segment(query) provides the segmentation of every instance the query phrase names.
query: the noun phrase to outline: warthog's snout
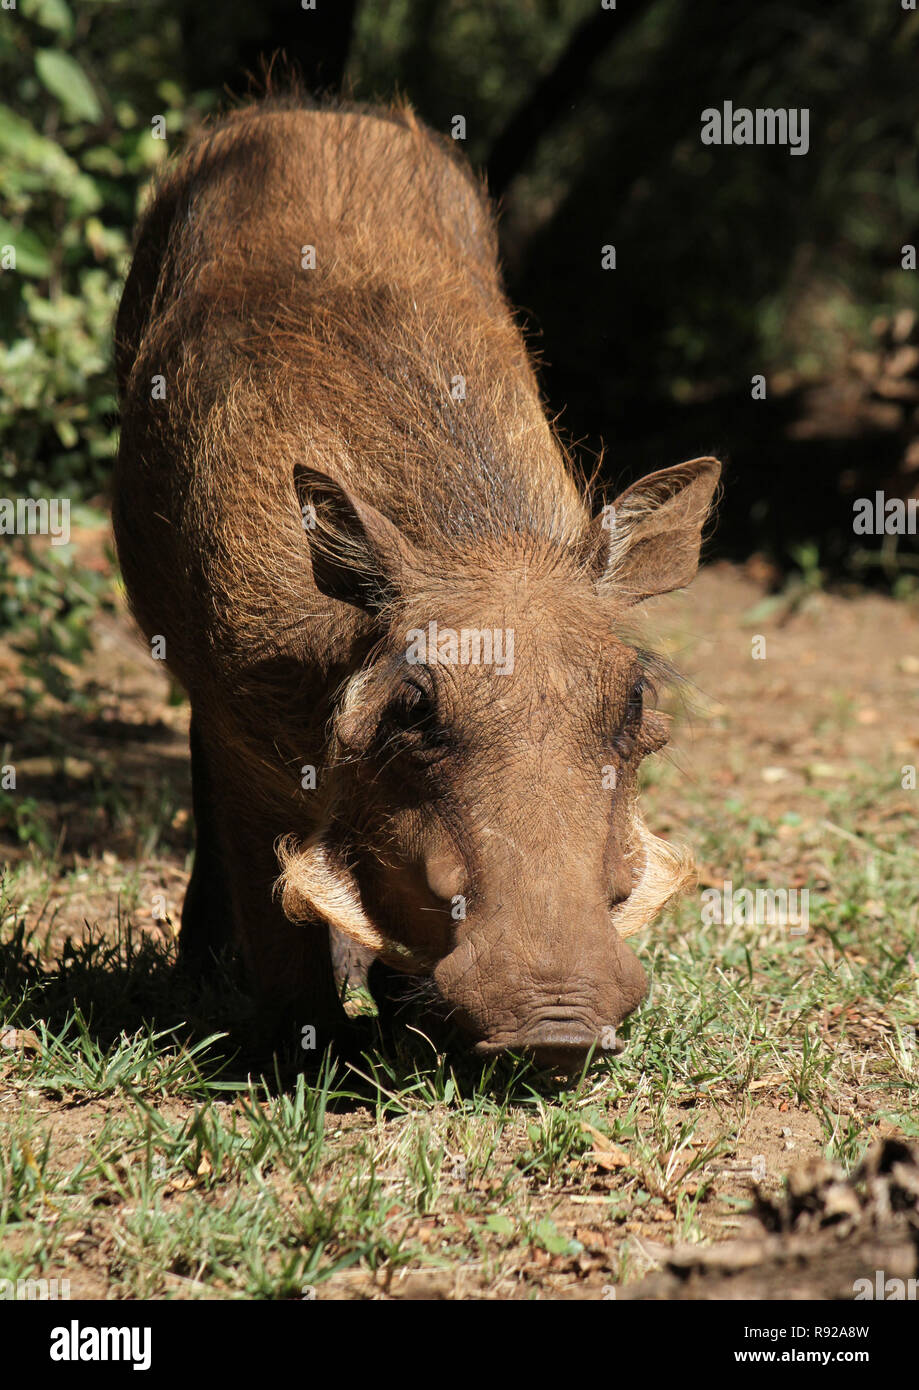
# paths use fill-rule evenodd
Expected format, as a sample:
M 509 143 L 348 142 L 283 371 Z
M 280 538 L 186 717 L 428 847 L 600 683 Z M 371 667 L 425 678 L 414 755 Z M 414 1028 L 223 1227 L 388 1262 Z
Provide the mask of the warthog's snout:
M 568 958 L 565 970 L 549 976 L 521 961 L 522 952 L 518 941 L 514 974 L 503 959 L 504 941 L 491 951 L 487 941 L 473 934 L 435 968 L 434 980 L 455 1021 L 473 1038 L 478 1055 L 491 1056 L 506 1052 L 531 1054 L 539 1065 L 574 1069 L 592 1052 L 597 1056 L 616 1049 L 616 1027 L 637 1007 L 648 991 L 648 978 L 639 960 L 614 929 L 607 925 L 602 950 L 576 964 Z
M 581 1065 L 592 1049 L 599 1052 L 606 1042 L 612 1044 L 614 1030 L 598 1035 L 595 1029 L 575 1018 L 556 1018 L 545 1020 L 518 1037 L 509 1037 L 501 1042 L 479 1042 L 474 1049 L 480 1056 L 492 1056 L 506 1051 L 529 1053 L 540 1066 L 562 1069 L 574 1069 Z

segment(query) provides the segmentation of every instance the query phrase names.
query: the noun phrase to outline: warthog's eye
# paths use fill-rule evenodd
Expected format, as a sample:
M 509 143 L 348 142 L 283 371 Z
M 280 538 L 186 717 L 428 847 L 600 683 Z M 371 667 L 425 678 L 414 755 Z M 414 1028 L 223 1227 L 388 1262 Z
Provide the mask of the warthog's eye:
M 435 693 L 418 679 L 412 678 L 402 682 L 384 712 L 379 732 L 387 742 L 395 740 L 416 750 L 434 748 L 442 742 Z
M 631 757 L 635 750 L 642 723 L 644 712 L 644 694 L 646 686 L 645 678 L 642 676 L 635 681 L 631 689 L 622 722 L 613 739 L 613 746 L 623 758 Z
M 387 759 L 400 752 L 408 758 L 411 764 L 427 772 L 451 749 L 452 741 L 439 716 L 435 692 L 414 678 L 403 682 L 387 706 L 380 724 L 379 733 L 383 746 L 382 751 Z
M 390 703 L 386 711 L 386 721 L 392 726 L 405 731 L 424 731 L 436 722 L 436 709 L 433 694 L 415 681 L 407 681 L 402 684 L 397 695 Z
M 641 677 L 634 684 L 630 692 L 624 724 L 633 726 L 641 722 L 644 704 L 645 678 Z

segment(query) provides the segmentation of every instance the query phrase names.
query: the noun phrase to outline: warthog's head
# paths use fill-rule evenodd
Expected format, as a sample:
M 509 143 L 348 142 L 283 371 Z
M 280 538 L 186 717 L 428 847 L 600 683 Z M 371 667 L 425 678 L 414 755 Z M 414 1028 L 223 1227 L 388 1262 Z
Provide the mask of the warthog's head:
M 316 523 L 308 534 L 315 580 L 323 594 L 361 607 L 373 620 L 378 639 L 360 670 L 343 686 L 333 722 L 330 811 L 322 837 L 284 851 L 284 910 L 295 920 L 318 916 L 401 969 L 431 975 L 441 998 L 483 1053 L 525 1048 L 550 1065 L 573 1063 L 593 1046 L 611 1046 L 616 1025 L 645 997 L 647 977 L 625 938 L 646 925 L 691 876 L 687 857 L 648 832 L 637 809 L 638 764 L 667 741 L 666 720 L 648 707 L 653 661 L 622 637 L 625 610 L 645 598 L 687 585 L 697 569 L 701 532 L 719 476 L 720 464 L 707 457 L 659 472 L 636 483 L 567 545 L 519 536 L 469 542 L 468 549 L 422 553 L 380 513 L 313 470 L 298 469 L 298 491 Z

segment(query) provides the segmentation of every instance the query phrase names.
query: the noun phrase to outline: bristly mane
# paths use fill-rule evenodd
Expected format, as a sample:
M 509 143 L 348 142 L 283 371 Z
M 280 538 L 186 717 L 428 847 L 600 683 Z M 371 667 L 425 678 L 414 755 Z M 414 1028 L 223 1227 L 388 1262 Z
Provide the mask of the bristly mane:
M 204 132 L 161 183 L 146 220 L 168 234 L 166 314 L 157 317 L 148 304 L 119 316 L 119 375 L 123 384 L 137 359 L 157 360 L 179 376 L 202 439 L 262 437 L 269 416 L 277 466 L 310 455 L 321 469 L 324 454 L 338 476 L 425 547 L 448 551 L 507 536 L 551 545 L 576 543 L 588 516 L 573 465 L 545 416 L 530 358 L 501 286 L 494 226 L 486 190 L 450 142 L 421 125 L 408 105 L 382 109 L 343 102 L 316 102 L 286 88 L 256 107 L 244 105 Z M 220 199 L 231 201 L 237 232 L 223 247 L 210 244 L 207 234 Z M 331 114 L 368 118 L 341 127 L 337 140 L 316 137 L 316 124 Z M 199 359 L 167 363 L 171 344 L 199 342 Z M 383 202 L 401 212 L 380 233 L 372 211 Z M 301 245 L 316 247 L 315 269 L 300 266 Z M 253 215 L 268 197 L 276 213 L 269 224 Z M 360 196 L 352 195 L 356 167 L 361 172 Z M 227 393 L 214 387 L 230 381 L 238 384 Z M 222 370 L 200 371 L 204 359 Z

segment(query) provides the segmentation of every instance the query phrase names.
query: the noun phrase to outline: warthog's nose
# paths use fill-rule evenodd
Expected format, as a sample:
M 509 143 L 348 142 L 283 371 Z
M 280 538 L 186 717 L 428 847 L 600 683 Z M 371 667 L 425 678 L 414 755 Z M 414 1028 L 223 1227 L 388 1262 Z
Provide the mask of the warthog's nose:
M 600 1037 L 577 1020 L 566 1021 L 554 1019 L 532 1027 L 520 1035 L 506 1038 L 499 1043 L 483 1042 L 478 1044 L 475 1050 L 481 1055 L 491 1055 L 505 1051 L 529 1053 L 539 1066 L 557 1069 L 573 1070 L 582 1065 L 591 1048 L 600 1049 Z
M 580 1023 L 573 1022 L 569 1023 L 553 1020 L 535 1029 L 527 1037 L 523 1044 L 539 1066 L 557 1068 L 574 1069 L 582 1064 L 591 1048 L 599 1045 L 599 1038 Z

